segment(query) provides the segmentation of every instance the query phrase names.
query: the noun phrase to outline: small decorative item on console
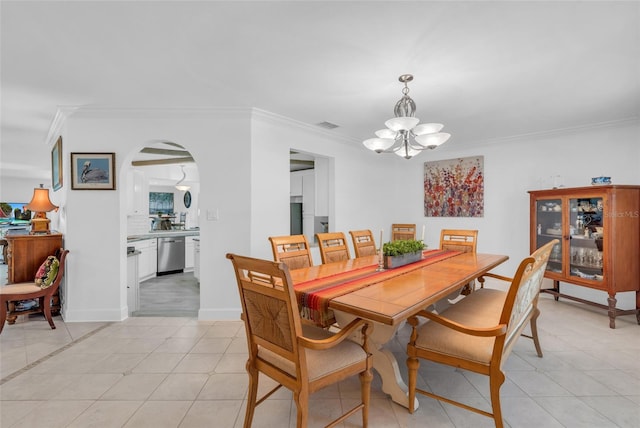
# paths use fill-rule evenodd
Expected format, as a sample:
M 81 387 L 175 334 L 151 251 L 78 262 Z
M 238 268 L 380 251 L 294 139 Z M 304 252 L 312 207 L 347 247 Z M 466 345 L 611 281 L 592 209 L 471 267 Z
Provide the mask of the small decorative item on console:
M 594 185 L 606 185 L 611 184 L 611 177 L 599 176 L 601 177 L 593 177 L 591 180 L 591 184 Z

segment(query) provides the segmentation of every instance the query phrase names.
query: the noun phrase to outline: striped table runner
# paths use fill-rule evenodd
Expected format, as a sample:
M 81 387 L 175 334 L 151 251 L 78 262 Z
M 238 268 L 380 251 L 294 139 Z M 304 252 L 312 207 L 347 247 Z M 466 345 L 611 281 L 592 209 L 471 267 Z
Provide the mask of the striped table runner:
M 428 250 L 423 252 L 422 260 L 397 268 L 385 270 L 380 272 L 376 271 L 378 264 L 372 265 L 326 277 L 295 284 L 294 288 L 300 309 L 302 317 L 309 320 L 322 327 L 326 327 L 336 322 L 334 315 L 328 306 L 330 300 L 334 298 L 373 284 L 384 281 L 442 260 L 458 255 L 460 251 L 442 250 Z

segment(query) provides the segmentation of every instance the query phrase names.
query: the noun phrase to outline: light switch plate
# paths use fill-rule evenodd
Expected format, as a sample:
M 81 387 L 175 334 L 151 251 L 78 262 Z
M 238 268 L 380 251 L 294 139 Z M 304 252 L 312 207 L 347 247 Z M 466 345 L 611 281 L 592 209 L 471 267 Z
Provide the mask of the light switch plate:
M 217 209 L 211 210 L 207 210 L 207 220 L 212 221 L 218 221 L 219 219 L 219 209 L 215 208 Z

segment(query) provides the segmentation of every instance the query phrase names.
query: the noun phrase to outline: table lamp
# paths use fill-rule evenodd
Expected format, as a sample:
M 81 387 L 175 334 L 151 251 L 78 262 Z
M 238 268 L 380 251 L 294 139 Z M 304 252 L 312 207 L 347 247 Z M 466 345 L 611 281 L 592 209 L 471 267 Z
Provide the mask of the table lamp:
M 42 183 L 39 188 L 35 188 L 32 199 L 24 208 L 36 213 L 35 214 L 31 221 L 31 230 L 30 234 L 51 234 L 49 227 L 50 220 L 46 217 L 46 213 L 53 210 L 57 211 L 59 207 L 52 204 L 49 198 L 49 190 L 44 188 Z

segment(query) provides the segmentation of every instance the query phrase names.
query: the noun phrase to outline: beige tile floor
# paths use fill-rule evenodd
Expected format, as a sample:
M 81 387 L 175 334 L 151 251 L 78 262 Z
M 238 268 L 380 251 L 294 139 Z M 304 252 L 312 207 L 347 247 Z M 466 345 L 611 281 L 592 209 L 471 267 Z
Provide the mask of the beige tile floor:
M 137 317 L 114 323 L 66 323 L 56 316 L 57 330 L 51 330 L 44 319 L 32 316 L 4 329 L 0 337 L 0 427 L 42 428 L 47 427 L 242 427 L 247 383 L 244 367 L 247 353 L 243 324 L 238 321 L 201 321 L 187 317 Z M 541 299 L 540 333 L 545 358 L 537 358 L 530 340 L 520 339 L 506 365 L 507 379 L 501 390 L 503 412 L 507 426 L 514 428 L 527 427 L 640 427 L 640 328 L 631 315 L 618 318 L 616 330 L 609 329 L 605 312 L 569 302 L 556 302 L 546 294 Z M 376 374 L 372 389 L 371 427 L 492 427 L 490 419 L 420 396 L 420 408 L 412 415 L 386 397 Z M 420 369 L 421 381 L 430 389 L 489 409 L 488 383 L 484 377 L 432 364 L 423 364 Z M 325 426 L 329 416 L 357 399 L 358 383 L 355 379 L 321 391 L 312 396 L 310 427 Z M 295 406 L 287 390 L 277 393 L 258 408 L 253 427 L 275 428 L 295 426 Z M 408 331 L 404 327 L 389 346 L 403 364 Z M 342 427 L 361 426 L 357 415 L 348 420 Z

